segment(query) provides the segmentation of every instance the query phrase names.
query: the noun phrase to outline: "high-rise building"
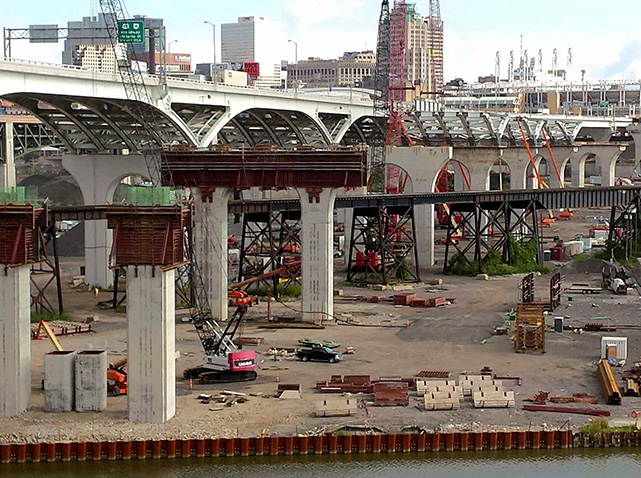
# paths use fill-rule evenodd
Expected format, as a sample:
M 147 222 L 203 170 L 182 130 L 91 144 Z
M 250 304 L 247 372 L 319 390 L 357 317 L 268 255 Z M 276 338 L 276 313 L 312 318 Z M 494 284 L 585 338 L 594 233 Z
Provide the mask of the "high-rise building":
M 64 49 L 62 53 L 62 64 L 74 65 L 105 72 L 116 72 L 116 64 L 115 53 L 111 41 L 104 17 L 102 13 L 97 16 L 83 17 L 81 21 L 71 21 L 67 23 L 68 37 L 64 43 Z M 152 18 L 142 15 L 134 15 L 134 20 L 143 20 L 145 24 L 145 30 L 152 28 L 156 30 L 156 51 L 161 51 L 162 42 L 164 38 L 164 19 Z M 127 51 L 139 53 L 149 51 L 149 37 L 145 34 L 145 43 L 127 45 Z
M 254 66 L 248 75 L 253 78 L 261 78 L 259 84 L 273 86 L 281 83 L 280 72 L 280 60 L 278 56 L 281 49 L 277 44 L 278 40 L 274 24 L 261 17 L 249 16 L 245 17 L 239 17 L 237 23 L 229 23 L 221 24 L 221 44 L 222 62 L 232 64 L 246 64 L 258 63 L 258 69 Z
M 417 93 L 430 91 L 434 88 L 441 91 L 443 83 L 443 34 L 441 17 L 422 16 L 419 12 L 416 4 L 407 4 L 406 27 L 405 60 L 404 74 L 406 85 L 414 88 Z

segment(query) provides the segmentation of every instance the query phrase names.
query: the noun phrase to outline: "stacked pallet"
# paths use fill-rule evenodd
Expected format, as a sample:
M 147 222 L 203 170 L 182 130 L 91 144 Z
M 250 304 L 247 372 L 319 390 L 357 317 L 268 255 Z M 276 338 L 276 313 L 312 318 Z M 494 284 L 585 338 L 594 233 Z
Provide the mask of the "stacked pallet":
M 473 391 L 481 390 L 484 387 L 493 387 L 502 385 L 502 381 L 493 379 L 491 375 L 468 375 L 460 374 L 458 380 L 459 386 L 462 390 L 464 396 L 472 396 Z
M 409 393 L 408 384 L 405 382 L 376 382 L 373 387 L 374 397 L 374 406 L 407 406 L 409 403 Z
M 317 390 L 322 393 L 343 393 L 347 392 L 352 393 L 372 393 L 372 383 L 369 375 L 348 375 L 344 376 L 338 375 L 332 375 L 329 381 L 317 382 Z
M 545 329 L 544 306 L 540 304 L 528 304 L 520 303 L 517 307 L 515 326 L 515 352 L 520 353 L 532 352 L 537 353 L 545 353 Z
M 444 391 L 438 391 L 426 392 L 424 395 L 424 406 L 425 410 L 456 410 L 460 409 L 460 395 L 459 391 Z
M 454 392 L 458 392 L 462 393 L 457 385 L 455 380 L 417 380 L 415 381 L 417 393 L 420 397 L 426 394 L 426 393 L 442 391 L 446 390 L 450 390 Z
M 515 399 L 513 391 L 504 391 L 501 386 L 494 389 L 490 389 L 482 391 L 477 391 L 473 392 L 474 408 L 515 408 Z

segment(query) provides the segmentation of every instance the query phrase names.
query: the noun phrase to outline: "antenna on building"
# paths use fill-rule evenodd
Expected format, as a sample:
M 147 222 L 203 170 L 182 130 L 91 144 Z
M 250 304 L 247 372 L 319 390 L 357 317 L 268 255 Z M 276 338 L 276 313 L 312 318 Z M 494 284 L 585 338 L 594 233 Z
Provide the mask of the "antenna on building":
M 522 80 L 527 82 L 529 73 L 528 70 L 528 63 L 529 59 L 528 50 L 524 50 L 523 52 L 522 63 Z
M 498 84 L 500 81 L 500 74 L 501 56 L 501 52 L 497 50 L 496 54 L 495 67 L 495 82 Z

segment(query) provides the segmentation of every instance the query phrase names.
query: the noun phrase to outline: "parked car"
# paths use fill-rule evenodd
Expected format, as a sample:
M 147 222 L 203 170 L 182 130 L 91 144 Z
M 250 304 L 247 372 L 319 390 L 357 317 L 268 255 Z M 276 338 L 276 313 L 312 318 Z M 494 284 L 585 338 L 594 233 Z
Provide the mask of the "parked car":
M 313 345 L 315 346 L 296 349 L 296 355 L 300 360 L 305 361 L 315 360 L 318 361 L 326 361 L 330 363 L 334 363 L 343 360 L 343 354 L 321 345 Z

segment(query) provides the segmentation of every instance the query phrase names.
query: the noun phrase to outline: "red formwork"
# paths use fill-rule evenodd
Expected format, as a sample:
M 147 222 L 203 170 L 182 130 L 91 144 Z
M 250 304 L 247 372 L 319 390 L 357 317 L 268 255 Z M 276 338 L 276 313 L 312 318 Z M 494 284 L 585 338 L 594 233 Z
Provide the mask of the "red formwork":
M 136 265 L 169 266 L 185 262 L 185 254 L 184 227 L 190 227 L 193 214 L 193 204 L 188 207 L 178 206 L 152 206 L 112 205 L 108 206 L 106 215 L 109 228 L 114 230 L 110 264 L 119 266 Z
M 40 259 L 37 255 L 37 241 L 38 229 L 46 227 L 48 223 L 48 216 L 47 203 L 42 207 L 36 207 L 30 204 L 0 204 L 0 264 L 11 265 L 20 265 L 34 262 Z
M 334 147 L 330 149 L 322 149 L 272 150 L 263 148 L 230 150 L 188 151 L 181 149 L 164 152 L 163 171 L 163 182 L 176 186 L 191 187 L 199 187 L 204 197 L 210 197 L 213 190 L 220 188 L 233 188 L 244 189 L 252 187 L 285 189 L 289 187 L 316 190 L 324 188 L 360 187 L 367 185 L 367 152 L 363 149 Z

